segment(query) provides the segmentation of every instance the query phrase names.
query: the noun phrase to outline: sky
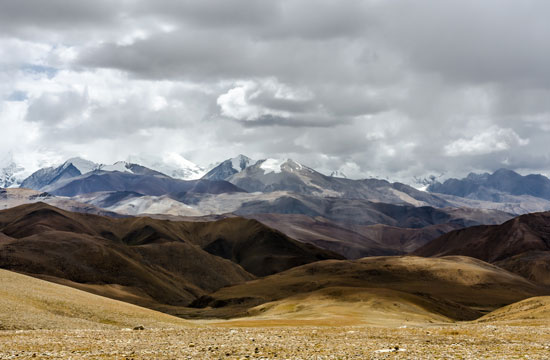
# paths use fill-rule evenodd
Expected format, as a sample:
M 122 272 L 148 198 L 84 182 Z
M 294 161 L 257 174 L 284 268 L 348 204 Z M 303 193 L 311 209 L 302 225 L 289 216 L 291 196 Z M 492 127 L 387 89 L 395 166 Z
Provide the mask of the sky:
M 0 154 L 10 154 L 27 168 L 49 165 L 77 155 L 97 162 L 110 163 L 136 155 L 161 156 L 177 154 L 204 167 L 241 153 L 254 158 L 291 158 L 326 173 L 338 170 L 353 178 L 376 177 L 403 181 L 430 175 L 463 176 L 472 171 L 492 171 L 503 167 L 523 172 L 549 173 L 550 155 L 550 2 L 543 0 L 420 0 L 266 0 L 180 1 L 160 0 L 80 1 L 68 0 L 1 0 L 0 7 Z

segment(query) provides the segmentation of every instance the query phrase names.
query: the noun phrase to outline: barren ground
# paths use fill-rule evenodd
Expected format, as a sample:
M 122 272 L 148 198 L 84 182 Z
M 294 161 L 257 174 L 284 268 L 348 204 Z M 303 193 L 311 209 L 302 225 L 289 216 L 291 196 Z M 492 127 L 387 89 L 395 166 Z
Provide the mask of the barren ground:
M 53 359 L 244 359 L 394 359 L 402 358 L 425 359 L 453 358 L 470 359 L 546 359 L 550 358 L 550 329 L 546 326 L 520 326 L 480 324 L 467 324 L 406 328 L 312 326 L 308 325 L 292 326 L 244 327 L 232 322 L 211 325 L 196 328 L 128 330 L 52 330 L 0 331 L 0 359 L 48 358 Z M 394 351 L 397 345 L 400 351 Z

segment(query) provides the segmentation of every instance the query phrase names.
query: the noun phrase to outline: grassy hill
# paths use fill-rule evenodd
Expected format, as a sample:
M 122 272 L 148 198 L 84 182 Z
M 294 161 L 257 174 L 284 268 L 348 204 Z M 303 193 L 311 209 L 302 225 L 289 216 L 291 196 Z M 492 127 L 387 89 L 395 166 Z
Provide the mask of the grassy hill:
M 13 272 L 0 269 L 0 330 L 19 329 L 96 329 L 125 328 L 139 326 L 143 326 L 147 328 L 169 328 L 191 326 L 189 322 L 169 315 L 123 302 L 95 295 L 69 287 L 49 282 Z

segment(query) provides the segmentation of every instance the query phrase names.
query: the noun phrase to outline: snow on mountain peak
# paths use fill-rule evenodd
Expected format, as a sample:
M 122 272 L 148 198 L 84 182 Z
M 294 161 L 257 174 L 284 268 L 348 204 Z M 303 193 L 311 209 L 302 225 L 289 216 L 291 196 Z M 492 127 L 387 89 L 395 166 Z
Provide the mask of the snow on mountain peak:
M 96 170 L 100 167 L 100 165 L 88 160 L 78 157 L 73 157 L 75 158 L 68 159 L 64 164 L 64 166 L 67 166 L 71 164 L 80 171 L 81 174 L 85 174 Z
M 118 161 L 111 165 L 102 165 L 101 164 L 100 169 L 104 171 L 115 171 L 133 173 L 131 169 L 128 168 L 129 163 L 125 161 Z
M 260 164 L 260 168 L 263 169 L 265 174 L 270 173 L 281 173 L 281 166 L 288 160 L 284 159 L 274 159 L 270 158 L 265 160 Z
M 231 159 L 230 160 L 232 164 L 232 168 L 238 172 L 240 172 L 247 168 L 249 166 L 254 162 L 253 160 L 244 155 L 241 154 Z
M 304 168 L 302 165 L 291 159 L 278 159 L 268 158 L 261 163 L 260 166 L 261 169 L 264 170 L 264 174 L 271 173 L 281 173 L 283 165 L 288 164 L 291 170 L 297 169 L 295 170 L 300 170 Z
M 185 158 L 179 154 L 174 152 L 166 152 L 162 156 L 140 155 L 129 156 L 127 161 L 144 166 L 174 178 L 186 180 L 193 180 L 201 178 L 206 172 L 203 168 Z
M 336 170 L 331 172 L 330 177 L 347 178 L 347 177 L 342 171 Z
M 22 181 L 26 177 L 25 168 L 15 163 L 13 159 L 13 155 L 10 151 L 7 155 L 0 159 L 0 188 L 17 187 Z

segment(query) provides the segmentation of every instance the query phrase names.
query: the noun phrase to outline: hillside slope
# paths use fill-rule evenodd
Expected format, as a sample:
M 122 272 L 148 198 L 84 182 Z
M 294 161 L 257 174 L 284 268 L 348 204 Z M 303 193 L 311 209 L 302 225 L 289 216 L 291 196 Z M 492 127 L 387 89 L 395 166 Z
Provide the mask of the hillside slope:
M 37 203 L 0 211 L 0 267 L 35 275 L 107 296 L 158 309 L 160 305 L 184 306 L 198 297 L 226 286 L 243 282 L 255 277 L 237 263 L 260 275 L 268 274 L 321 259 L 338 258 L 338 255 L 293 240 L 255 221 L 239 218 L 210 222 L 197 223 L 177 222 L 147 218 L 130 218 L 116 219 L 93 215 L 67 212 L 42 203 Z
M 490 262 L 499 261 L 529 251 L 550 251 L 550 212 L 521 215 L 500 225 L 482 226 L 476 226 L 450 232 L 432 241 L 413 253 L 417 255 L 426 256 L 464 255 L 473 257 Z
M 534 297 L 517 302 L 496 310 L 484 316 L 477 321 L 481 322 L 502 323 L 502 322 L 513 323 L 520 325 L 542 325 L 547 326 L 550 321 L 550 296 L 542 296 L 540 297 Z
M 418 305 L 428 312 L 454 320 L 471 320 L 502 306 L 533 296 L 544 294 L 548 291 L 521 277 L 476 259 L 464 257 L 451 257 L 435 259 L 406 256 L 374 257 L 351 261 L 339 261 L 333 260 L 317 262 L 288 270 L 268 277 L 221 289 L 196 301 L 192 305 L 203 310 L 203 315 L 222 316 L 257 315 L 261 305 L 274 302 L 282 302 L 267 306 L 269 310 L 301 296 L 309 296 L 317 291 L 325 289 L 344 287 L 348 290 L 373 296 L 384 290 L 397 292 L 396 302 L 408 301 Z M 347 297 L 343 292 L 342 302 Z
M 168 328 L 190 326 L 188 322 L 172 316 L 130 304 L 106 298 L 75 289 L 5 270 L 0 269 L 0 324 L 0 330 L 19 329 L 97 329 L 134 327 L 139 325 L 149 328 Z

